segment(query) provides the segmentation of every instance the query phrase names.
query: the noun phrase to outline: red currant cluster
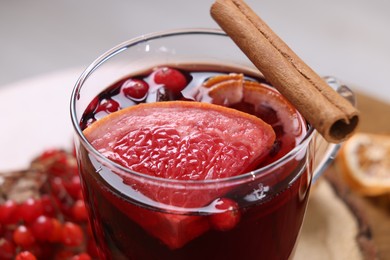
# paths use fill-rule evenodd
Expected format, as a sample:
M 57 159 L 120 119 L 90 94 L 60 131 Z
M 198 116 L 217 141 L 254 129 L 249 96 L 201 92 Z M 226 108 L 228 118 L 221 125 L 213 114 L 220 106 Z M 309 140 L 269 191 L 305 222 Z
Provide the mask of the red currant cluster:
M 26 198 L 18 198 L 17 195 L 10 197 L 3 196 L 0 200 L 0 259 L 58 259 L 87 260 L 97 257 L 96 247 L 92 238 L 88 222 L 87 213 L 81 191 L 80 179 L 77 172 L 77 165 L 75 157 L 70 153 L 58 149 L 45 152 L 32 162 L 31 167 L 35 173 L 39 172 L 44 180 L 40 186 Z

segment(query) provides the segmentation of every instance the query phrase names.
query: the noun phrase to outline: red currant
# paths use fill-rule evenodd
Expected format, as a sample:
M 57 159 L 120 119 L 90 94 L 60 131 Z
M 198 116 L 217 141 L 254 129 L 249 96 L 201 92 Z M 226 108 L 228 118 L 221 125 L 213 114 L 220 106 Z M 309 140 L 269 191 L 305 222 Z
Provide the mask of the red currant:
M 226 198 L 220 198 L 215 201 L 215 207 L 219 212 L 215 213 L 210 216 L 210 221 L 214 229 L 221 231 L 227 231 L 232 229 L 237 225 L 240 220 L 240 213 L 238 205 L 236 202 L 230 199 Z
M 128 98 L 136 100 L 140 100 L 144 99 L 147 95 L 149 90 L 149 86 L 144 80 L 136 79 L 130 79 L 126 81 L 125 81 L 122 86 L 122 90 L 125 96 Z
M 178 70 L 171 68 L 167 67 L 164 67 L 157 69 L 154 75 L 154 79 L 155 83 L 164 85 L 166 89 L 168 89 L 174 92 L 179 92 L 183 90 L 187 85 L 187 80 L 183 73 L 182 73 Z
M 71 222 L 65 222 L 63 226 L 62 235 L 62 241 L 65 245 L 70 246 L 78 246 L 82 244 L 84 240 L 84 234 L 82 229 L 81 226 Z
M 20 225 L 14 230 L 13 237 L 15 244 L 19 245 L 25 248 L 26 247 L 28 247 L 34 244 L 35 240 L 33 234 L 29 228 L 23 225 Z
M 15 260 L 36 260 L 37 258 L 36 259 L 35 255 L 28 251 L 23 251 L 16 255 L 16 256 Z

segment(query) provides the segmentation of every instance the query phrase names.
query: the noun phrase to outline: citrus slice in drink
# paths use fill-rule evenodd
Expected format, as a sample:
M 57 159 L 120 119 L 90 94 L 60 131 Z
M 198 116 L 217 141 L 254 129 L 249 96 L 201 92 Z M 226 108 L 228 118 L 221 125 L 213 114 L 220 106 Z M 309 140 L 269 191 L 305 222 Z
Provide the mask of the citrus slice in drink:
M 225 75 L 224 74 L 215 76 L 210 78 L 203 83 L 203 87 L 209 89 L 208 94 L 211 99 L 213 104 L 228 106 L 241 101 L 243 97 L 243 92 L 244 78 L 243 74 L 238 74 L 233 73 Z
M 230 108 L 205 103 L 182 101 L 172 101 L 170 102 L 158 102 L 133 106 L 111 114 L 98 121 L 85 130 L 84 134 L 94 147 L 108 158 L 134 171 L 157 177 L 179 180 L 201 180 L 218 179 L 235 176 L 247 171 L 256 166 L 267 153 L 274 142 L 275 136 L 272 127 L 259 118 Z
M 346 182 L 347 182 L 352 189 L 366 196 L 375 196 L 390 193 L 390 136 L 384 134 L 356 133 L 344 143 L 341 149 L 336 161 Z
M 267 162 L 274 161 L 280 158 L 287 153 L 301 141 L 307 132 L 307 128 L 305 128 L 304 119 L 297 110 L 291 103 L 272 87 L 258 82 L 245 79 L 242 74 L 233 74 L 220 75 L 210 78 L 202 84 L 209 91 L 207 91 L 212 103 L 228 106 L 247 113 L 255 115 L 271 125 L 275 132 L 276 136 L 276 140 L 273 145 L 272 150 L 268 155 Z
M 233 109 L 213 104 L 185 101 L 172 101 L 150 103 L 129 107 L 109 115 L 94 123 L 84 130 L 84 134 L 94 147 L 109 159 L 133 171 L 161 179 L 160 183 L 156 179 L 143 178 L 138 175 L 133 176 L 122 171 L 116 172 L 128 187 L 157 203 L 163 208 L 187 209 L 191 210 L 205 206 L 227 193 L 231 187 L 220 186 L 203 190 L 194 185 L 181 182 L 179 186 L 164 182 L 164 180 L 184 181 L 198 181 L 222 179 L 239 175 L 254 169 L 268 154 L 275 140 L 275 134 L 273 128 L 258 117 Z M 141 225 L 145 230 L 159 239 L 171 248 L 178 248 L 208 230 L 210 225 L 206 217 L 177 214 L 155 212 L 135 206 L 112 197 L 111 201 L 134 221 Z

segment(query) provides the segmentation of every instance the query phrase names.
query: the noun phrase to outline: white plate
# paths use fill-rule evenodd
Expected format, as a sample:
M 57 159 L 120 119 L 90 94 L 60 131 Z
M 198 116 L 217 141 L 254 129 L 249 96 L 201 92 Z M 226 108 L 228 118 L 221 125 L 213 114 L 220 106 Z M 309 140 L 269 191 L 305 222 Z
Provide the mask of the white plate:
M 71 69 L 22 81 L 6 86 L 0 88 L 0 171 L 16 170 L 26 168 L 33 157 L 38 155 L 44 150 L 50 148 L 62 148 L 69 149 L 72 145 L 72 129 L 69 109 L 71 91 L 83 69 Z

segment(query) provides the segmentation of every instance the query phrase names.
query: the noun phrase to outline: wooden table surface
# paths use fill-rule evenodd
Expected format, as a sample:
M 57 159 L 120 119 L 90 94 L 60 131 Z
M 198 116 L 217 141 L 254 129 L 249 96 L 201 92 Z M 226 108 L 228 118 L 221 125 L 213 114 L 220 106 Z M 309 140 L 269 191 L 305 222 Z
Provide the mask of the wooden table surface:
M 390 259 L 390 195 L 386 195 L 378 197 L 372 198 L 363 197 L 356 194 L 354 196 L 362 212 L 361 212 L 371 231 L 373 241 L 378 252 L 379 259 Z M 383 133 L 390 134 L 390 104 L 386 103 L 362 94 L 358 94 L 357 98 L 358 102 L 358 108 L 361 112 L 361 119 L 358 131 L 362 132 L 377 133 Z

